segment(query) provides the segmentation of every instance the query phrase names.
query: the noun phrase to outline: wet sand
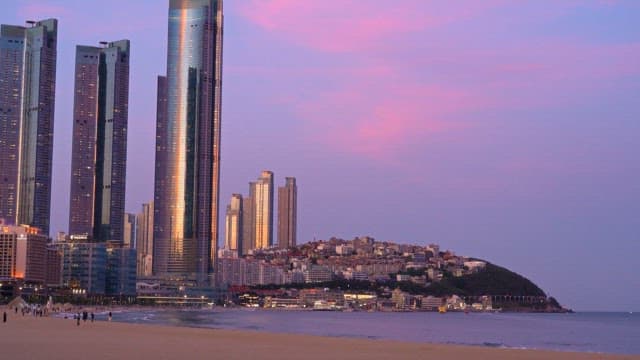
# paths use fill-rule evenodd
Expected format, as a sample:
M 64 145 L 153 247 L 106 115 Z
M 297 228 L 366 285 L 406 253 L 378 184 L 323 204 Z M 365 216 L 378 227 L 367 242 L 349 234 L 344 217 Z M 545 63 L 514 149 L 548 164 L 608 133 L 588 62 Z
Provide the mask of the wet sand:
M 338 338 L 242 331 L 218 330 L 130 324 L 111 322 L 82 322 L 79 327 L 73 319 L 23 317 L 10 312 L 7 323 L 0 322 L 0 358 L 5 359 L 140 359 L 253 359 L 257 360 L 286 359 L 314 360 L 343 359 L 357 360 L 398 359 L 489 359 L 493 360 L 510 359 L 532 360 L 539 359 L 640 359 L 640 356 L 633 356 L 504 349 L 397 342 L 393 341 Z

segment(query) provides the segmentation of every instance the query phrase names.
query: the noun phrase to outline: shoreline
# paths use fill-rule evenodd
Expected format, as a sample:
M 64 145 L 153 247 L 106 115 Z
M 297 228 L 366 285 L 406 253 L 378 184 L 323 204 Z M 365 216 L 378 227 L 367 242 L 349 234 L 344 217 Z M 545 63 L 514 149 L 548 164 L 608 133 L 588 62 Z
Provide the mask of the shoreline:
M 74 320 L 51 317 L 22 316 L 18 315 L 9 316 L 8 323 L 0 323 L 0 348 L 12 359 L 30 359 L 39 358 L 60 359 L 84 359 L 90 354 L 99 359 L 121 359 L 135 356 L 144 359 L 174 359 L 182 355 L 197 359 L 214 357 L 228 359 L 242 359 L 258 352 L 261 359 L 315 359 L 342 358 L 370 360 L 395 358 L 399 359 L 440 357 L 461 358 L 472 357 L 476 359 L 520 359 L 524 360 L 543 359 L 640 359 L 640 356 L 524 349 L 496 348 L 485 346 L 452 345 L 417 343 L 378 339 L 332 337 L 242 330 L 224 330 L 205 328 L 127 323 L 114 321 L 81 322 L 79 327 Z
M 145 359 L 173 359 L 187 354 L 192 359 L 208 358 L 243 359 L 260 354 L 261 359 L 313 359 L 341 358 L 374 360 L 378 359 L 431 358 L 441 356 L 453 358 L 500 359 L 640 359 L 639 355 L 626 355 L 494 347 L 487 345 L 468 345 L 421 343 L 357 337 L 332 337 L 249 330 L 232 330 L 156 324 L 143 324 L 115 321 L 82 322 L 78 327 L 75 320 L 52 317 L 38 317 L 9 314 L 8 323 L 0 323 L 0 349 L 12 359 L 48 358 L 53 359 L 85 359 L 88 353 L 99 359 L 120 359 L 135 356 Z

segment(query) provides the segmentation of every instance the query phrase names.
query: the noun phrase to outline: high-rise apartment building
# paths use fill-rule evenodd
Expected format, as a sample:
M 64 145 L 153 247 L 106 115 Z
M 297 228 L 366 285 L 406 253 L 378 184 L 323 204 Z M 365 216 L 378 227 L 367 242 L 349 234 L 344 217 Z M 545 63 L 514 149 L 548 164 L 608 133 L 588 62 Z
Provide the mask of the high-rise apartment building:
M 255 248 L 259 249 L 268 248 L 273 246 L 273 219 L 274 215 L 273 211 L 274 197 L 274 174 L 270 171 L 263 171 L 257 181 L 250 183 L 250 197 L 253 201 L 253 235 L 255 243 Z
M 279 248 L 286 248 L 295 247 L 297 243 L 297 190 L 296 179 L 293 177 L 287 177 L 285 181 L 285 187 L 278 187 L 278 244 Z
M 80 46 L 76 48 L 73 139 L 71 178 L 69 231 L 70 235 L 88 235 L 99 241 L 124 241 L 124 220 L 128 109 L 130 44 L 128 39 L 109 43 L 103 43 L 103 47 Z
M 1 25 L 0 32 L 0 217 L 15 225 L 23 224 L 39 228 L 44 235 L 49 233 L 53 141 L 57 44 L 57 20 L 49 19 L 37 22 L 28 22 L 28 27 L 5 25 Z
M 242 237 L 243 233 L 242 223 L 243 203 L 243 199 L 241 194 L 233 194 L 230 203 L 227 207 L 225 226 L 225 248 L 229 250 L 234 251 L 238 254 L 242 254 L 243 245 L 243 241 Z
M 154 201 L 142 205 L 142 212 L 137 215 L 136 249 L 138 258 L 137 263 L 137 275 L 143 277 L 148 277 L 152 275 L 153 247 L 153 229 Z
M 243 198 L 242 215 L 241 214 L 242 229 L 242 248 L 238 255 L 246 255 L 250 252 L 248 251 L 256 248 L 254 227 L 255 219 L 253 199 L 251 196 Z
M 193 276 L 201 284 L 210 279 L 214 269 L 218 238 L 218 210 L 220 155 L 223 17 L 223 0 L 170 0 L 168 28 L 168 44 L 167 77 L 159 79 L 156 157 L 153 274 L 164 277 Z

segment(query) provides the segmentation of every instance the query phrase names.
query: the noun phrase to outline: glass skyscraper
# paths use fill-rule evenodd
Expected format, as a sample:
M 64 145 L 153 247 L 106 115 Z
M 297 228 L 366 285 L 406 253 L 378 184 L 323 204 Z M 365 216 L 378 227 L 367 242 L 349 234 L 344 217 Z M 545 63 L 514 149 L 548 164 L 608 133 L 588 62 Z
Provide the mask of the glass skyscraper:
M 115 42 L 105 43 L 103 47 L 80 46 L 76 47 L 74 114 L 70 201 L 69 231 L 70 235 L 88 235 L 97 241 L 124 241 L 124 220 L 127 142 L 130 46 L 129 39 Z
M 22 224 L 37 227 L 45 234 L 49 233 L 55 94 L 57 47 L 57 20 L 50 19 L 37 22 L 30 22 L 28 27 L 4 25 L 0 29 L 0 217 L 13 224 L 18 225 Z
M 223 16 L 223 0 L 170 0 L 168 28 L 168 43 L 167 76 L 159 79 L 156 160 L 153 271 L 154 275 L 167 278 L 189 277 L 202 284 L 213 277 L 218 238 L 218 211 L 220 152 Z

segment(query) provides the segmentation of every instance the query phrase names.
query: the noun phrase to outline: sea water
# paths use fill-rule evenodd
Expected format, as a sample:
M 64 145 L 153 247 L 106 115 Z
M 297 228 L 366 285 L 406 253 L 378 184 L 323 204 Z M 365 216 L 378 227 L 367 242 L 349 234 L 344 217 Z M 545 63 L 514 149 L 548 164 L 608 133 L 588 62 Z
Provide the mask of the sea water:
M 177 326 L 303 334 L 336 337 L 348 337 L 416 342 L 530 349 L 541 349 L 565 351 L 627 354 L 640 354 L 640 313 L 609 313 L 587 312 L 571 314 L 482 313 L 439 313 L 410 312 L 396 313 L 285 311 L 254 309 L 217 309 L 213 310 L 155 310 L 114 312 L 114 321 Z

